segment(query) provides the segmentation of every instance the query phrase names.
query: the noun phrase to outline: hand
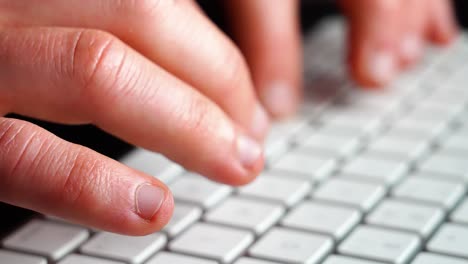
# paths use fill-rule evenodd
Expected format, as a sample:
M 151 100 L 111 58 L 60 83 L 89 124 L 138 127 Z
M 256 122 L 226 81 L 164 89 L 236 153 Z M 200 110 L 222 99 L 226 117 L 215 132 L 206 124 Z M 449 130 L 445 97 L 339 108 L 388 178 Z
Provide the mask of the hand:
M 129 142 L 164 154 L 187 168 L 220 182 L 237 185 L 249 182 L 258 174 L 263 165 L 262 150 L 257 142 L 262 140 L 268 128 L 268 118 L 257 100 L 245 60 L 234 44 L 214 26 L 191 1 L 149 0 L 134 1 L 88 0 L 0 0 L 0 68 L 0 116 L 12 112 L 32 117 L 69 124 L 91 123 Z M 32 124 L 14 119 L 0 118 L 0 200 L 5 202 L 67 219 L 77 223 L 124 234 L 141 235 L 159 230 L 169 221 L 173 207 L 173 199 L 167 187 L 154 178 L 124 166 L 89 149 L 66 142 Z
M 422 54 L 424 45 L 428 42 L 444 45 L 449 44 L 456 35 L 457 29 L 450 0 L 340 0 L 340 4 L 348 18 L 350 26 L 349 43 L 349 68 L 352 76 L 359 84 L 369 87 L 381 86 L 389 83 L 401 71 L 417 61 Z M 284 117 L 294 113 L 301 98 L 302 80 L 300 38 L 297 12 L 298 0 L 275 1 L 274 5 L 270 0 L 227 0 L 234 35 L 249 64 L 256 89 L 260 99 L 270 113 L 275 117 Z
M 342 6 L 350 21 L 349 46 L 349 65 L 353 76 L 361 85 L 373 87 L 388 84 L 402 70 L 414 63 L 421 57 L 426 43 L 430 42 L 441 45 L 447 45 L 454 39 L 457 33 L 457 28 L 450 0 L 341 0 Z

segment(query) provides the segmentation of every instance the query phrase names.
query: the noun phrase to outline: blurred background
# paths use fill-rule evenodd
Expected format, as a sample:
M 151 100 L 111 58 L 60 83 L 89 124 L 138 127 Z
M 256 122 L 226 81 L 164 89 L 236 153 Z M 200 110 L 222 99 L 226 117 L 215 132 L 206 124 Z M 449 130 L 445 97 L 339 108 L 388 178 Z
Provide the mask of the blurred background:
M 111 136 L 92 126 L 70 126 L 58 125 L 12 115 L 10 116 L 27 120 L 37 124 L 47 129 L 58 136 L 72 142 L 84 145 L 110 157 L 116 159 L 131 149 L 131 146 Z M 302 31 L 305 32 L 311 28 L 317 21 L 327 16 L 339 14 L 339 10 L 333 0 L 305 0 L 301 2 L 301 21 Z M 33 212 L 7 205 L 0 202 L 0 215 L 3 215 L 0 219 L 0 236 L 29 217 Z M 223 1 L 203 0 L 199 0 L 198 2 L 210 18 L 218 24 L 222 29 L 226 29 L 226 25 L 223 14 L 221 3 Z M 468 1 L 464 0 L 455 0 L 454 3 L 458 20 L 461 26 L 468 29 Z
M 301 20 L 302 30 L 306 31 L 317 22 L 317 21 L 326 16 L 335 15 L 340 13 L 335 0 L 301 0 Z M 199 3 L 211 19 L 215 21 L 222 28 L 226 28 L 226 24 L 223 15 L 221 1 L 203 0 L 198 0 Z M 455 8 L 460 25 L 466 28 L 468 27 L 468 1 L 464 0 L 453 0 Z

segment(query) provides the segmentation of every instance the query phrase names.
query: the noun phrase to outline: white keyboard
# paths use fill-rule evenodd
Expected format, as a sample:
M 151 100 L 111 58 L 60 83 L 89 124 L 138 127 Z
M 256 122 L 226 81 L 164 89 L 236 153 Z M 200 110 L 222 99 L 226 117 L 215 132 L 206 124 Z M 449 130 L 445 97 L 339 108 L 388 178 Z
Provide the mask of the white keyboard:
M 157 175 L 172 188 L 176 202 L 174 217 L 163 231 L 143 237 L 126 237 L 72 225 L 51 217 L 37 217 L 1 240 L 0 264 L 15 263 L 38 264 L 114 264 L 119 263 L 146 264 L 317 264 L 379 264 L 468 264 L 468 36 L 462 35 L 450 49 L 430 48 L 422 63 L 385 89 L 372 91 L 362 91 L 347 79 L 344 62 L 344 22 L 335 19 L 326 21 L 305 39 L 305 51 L 307 90 L 306 102 L 296 118 L 274 125 L 266 143 L 266 170 L 256 181 L 246 187 L 236 188 L 215 183 L 188 172 L 159 155 L 138 148 L 121 161 L 149 174 Z

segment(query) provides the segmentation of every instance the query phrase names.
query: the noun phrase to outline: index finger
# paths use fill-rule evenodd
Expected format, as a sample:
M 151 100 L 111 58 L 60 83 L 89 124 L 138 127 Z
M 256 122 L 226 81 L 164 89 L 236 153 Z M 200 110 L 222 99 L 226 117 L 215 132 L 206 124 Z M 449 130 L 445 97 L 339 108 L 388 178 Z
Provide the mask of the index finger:
M 254 137 L 261 140 L 265 136 L 269 126 L 268 116 L 256 97 L 250 74 L 243 56 L 229 38 L 222 33 L 212 22 L 197 9 L 191 1 L 144 0 L 139 1 L 91 0 L 73 0 L 69 1 L 55 0 L 47 1 L 47 6 L 40 0 L 31 0 L 27 5 L 16 3 L 11 4 L 8 10 L 17 18 L 14 23 L 29 25 L 74 27 L 98 29 L 106 31 L 115 35 L 163 68 L 198 90 L 216 103 L 235 121 Z
M 0 98 L 7 98 L 12 112 L 54 121 L 69 123 L 93 123 L 105 130 L 131 143 L 162 153 L 190 170 L 198 172 L 214 180 L 234 185 L 244 184 L 252 180 L 263 166 L 262 150 L 259 144 L 254 140 L 239 126 L 233 123 L 218 106 L 189 86 L 166 72 L 111 35 L 100 31 L 77 29 L 49 28 L 36 28 L 32 29 L 9 29 L 0 33 L 0 67 L 6 70 L 0 73 Z

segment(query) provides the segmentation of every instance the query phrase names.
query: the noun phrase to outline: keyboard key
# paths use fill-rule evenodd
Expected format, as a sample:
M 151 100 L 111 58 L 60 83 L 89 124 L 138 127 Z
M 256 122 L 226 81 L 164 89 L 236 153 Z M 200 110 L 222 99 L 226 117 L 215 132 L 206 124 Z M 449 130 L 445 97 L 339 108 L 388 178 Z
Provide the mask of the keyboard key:
M 378 121 L 386 117 L 392 109 L 388 103 L 391 98 L 387 98 L 387 104 L 378 104 L 372 96 L 376 96 L 370 91 L 359 91 L 359 87 L 356 87 L 353 83 L 352 87 L 346 87 L 351 89 L 344 89 L 327 110 L 322 113 L 325 122 L 329 121 L 333 121 L 333 119 L 343 119 L 343 123 L 350 123 L 351 125 L 355 125 L 352 121 L 356 118 L 360 123 L 361 121 L 365 124 L 372 121 Z
M 328 237 L 299 231 L 290 230 L 282 228 L 273 228 L 255 244 L 250 248 L 249 253 L 251 256 L 268 260 L 281 262 L 294 263 L 317 263 L 327 255 L 332 250 L 333 244 L 332 239 Z
M 460 225 L 454 224 L 444 224 L 435 234 L 432 238 L 427 245 L 427 249 L 432 252 L 456 256 L 464 258 L 468 258 L 468 252 L 467 248 L 468 242 L 468 227 Z
M 359 138 L 354 138 L 350 137 L 327 134 L 321 133 L 316 133 L 307 138 L 303 140 L 305 141 L 299 143 L 304 152 L 308 151 L 312 153 L 318 153 L 322 152 L 326 155 L 331 157 L 342 158 L 346 158 L 354 154 L 358 150 L 360 146 L 360 142 Z
M 199 257 L 208 258 L 225 263 L 230 263 L 244 252 L 254 239 L 253 234 L 247 231 L 242 231 L 237 229 L 202 223 L 197 223 L 169 244 L 169 249 L 172 251 L 178 252 L 189 255 L 194 255 Z
M 366 151 L 370 155 L 376 156 L 381 155 L 389 158 L 393 158 L 397 160 L 402 160 L 417 161 L 421 159 L 427 153 L 429 149 L 429 145 L 427 141 L 423 140 L 418 140 L 410 139 L 402 137 L 388 136 L 383 136 L 372 143 Z
M 241 258 L 233 264 L 279 264 L 281 263 L 267 261 L 250 258 L 244 257 L 242 258 Z
M 440 103 L 435 101 L 425 100 L 417 104 L 416 108 L 405 117 L 417 121 L 429 122 L 435 124 L 452 121 L 463 109 L 462 105 L 458 104 L 453 104 L 449 105 Z
M 67 256 L 59 262 L 57 263 L 60 264 L 124 264 L 124 262 L 118 262 L 104 259 L 91 257 L 82 255 L 72 254 Z
M 424 100 L 432 102 L 438 102 L 445 105 L 445 106 L 452 105 L 460 106 L 466 102 L 468 97 L 468 93 L 464 92 L 465 89 L 454 89 L 456 88 L 448 90 L 444 89 L 437 90 L 433 93 L 429 95 L 430 96 Z
M 400 198 L 410 199 L 416 201 L 426 202 L 435 204 L 439 206 L 442 206 L 446 209 L 452 209 L 463 196 L 465 192 L 465 187 L 461 182 L 444 180 L 435 178 L 424 177 L 424 175 L 420 175 L 415 177 L 409 177 L 405 180 L 393 190 L 393 195 Z
M 322 180 L 327 177 L 332 173 L 336 166 L 336 161 L 332 158 L 320 157 L 308 155 L 305 153 L 294 152 L 290 152 L 282 157 L 272 166 L 272 170 L 285 173 L 289 176 L 299 176 L 308 179 L 318 181 Z
M 400 229 L 407 231 L 419 233 L 418 234 L 426 239 L 438 226 L 444 220 L 444 211 L 435 206 L 411 203 L 405 201 L 391 200 L 385 200 L 366 217 L 366 222 L 370 224 L 377 225 L 384 227 Z
M 387 160 L 381 159 L 368 155 L 362 155 L 364 156 L 359 156 L 348 163 L 342 168 L 341 173 L 345 176 L 362 178 L 367 180 L 380 182 L 392 185 L 405 176 L 409 169 L 408 165 L 406 163 L 399 161 Z
M 437 153 L 430 157 L 422 163 L 419 170 L 423 173 L 438 175 L 445 178 L 452 178 L 457 180 L 468 181 L 468 163 L 465 156 L 461 156 L 451 155 L 444 153 Z
M 299 118 L 293 118 L 291 119 L 274 123 L 271 128 L 269 133 L 265 141 L 265 156 L 268 164 L 270 164 L 276 160 L 280 156 L 287 152 L 291 146 L 293 136 L 297 133 L 302 129 L 307 126 L 307 120 Z
M 263 201 L 249 199 L 237 197 L 231 197 L 205 215 L 205 220 L 210 222 L 228 225 L 235 227 L 247 229 L 259 235 L 263 233 L 278 221 L 280 217 L 284 214 L 284 208 L 280 205 Z
M 164 157 L 163 155 L 146 150 L 142 149 L 136 149 L 129 153 L 121 159 L 122 163 L 130 167 L 141 171 L 147 174 L 155 177 L 167 184 L 183 173 L 183 168 L 177 164 Z
M 329 124 L 325 123 L 320 129 L 320 133 L 329 135 L 333 135 L 350 138 L 359 138 L 361 139 L 370 136 L 364 133 L 363 133 L 361 129 L 357 127 L 347 127 L 345 128 L 331 124 Z
M 45 258 L 34 256 L 24 254 L 20 253 L 3 250 L 0 249 L 0 263 L 5 264 L 12 264 L 16 263 L 27 264 L 47 264 L 47 260 Z
M 361 210 L 366 211 L 370 210 L 378 202 L 384 197 L 386 191 L 382 185 L 372 183 L 353 181 L 337 178 L 333 178 L 321 185 L 316 192 L 313 193 L 313 197 L 320 200 L 340 203 L 346 205 L 357 207 Z
M 409 233 L 392 230 L 387 230 L 375 227 L 365 226 L 360 226 L 351 233 L 338 248 L 338 252 L 341 254 L 378 261 L 386 262 L 394 264 L 407 263 L 420 247 L 421 246 L 421 242 L 418 236 Z
M 289 177 L 286 175 L 268 175 L 264 173 L 247 186 L 239 188 L 239 192 L 242 196 L 246 196 L 265 199 L 280 203 L 288 207 L 292 206 L 307 196 L 311 189 L 311 185 L 308 181 Z
M 410 263 L 413 264 L 468 264 L 468 260 L 463 260 L 463 259 L 446 256 L 430 253 L 423 252 L 423 253 L 418 254 L 415 259 Z
M 463 132 L 459 132 L 449 137 L 442 143 L 442 147 L 444 151 L 449 152 L 459 152 L 460 154 L 464 154 L 468 153 L 468 136 L 467 134 Z
M 318 129 L 317 124 L 313 123 L 306 126 L 299 130 L 298 133 L 294 134 L 294 135 L 291 140 L 292 140 L 292 144 L 293 148 L 294 148 L 303 143 L 308 138 L 317 133 L 318 133 Z
M 326 112 L 326 115 L 324 116 L 322 121 L 329 127 L 340 128 L 344 130 L 349 129 L 354 129 L 359 130 L 362 134 L 369 135 L 373 135 L 379 132 L 383 125 L 383 119 L 381 115 L 375 114 L 369 114 L 370 112 L 357 111 L 353 113 L 348 112 L 343 109 L 340 114 L 332 114 L 332 117 L 329 113 L 330 110 Z
M 329 257 L 321 264 L 384 264 L 381 262 L 368 261 L 366 260 L 353 258 L 342 256 L 337 255 L 333 255 Z
M 358 105 L 364 105 L 368 107 L 372 107 L 372 109 L 379 108 L 379 109 L 384 108 L 380 113 L 386 113 L 397 112 L 402 106 L 403 97 L 406 95 L 397 89 L 384 89 L 368 90 L 354 89 L 350 91 L 350 95 L 354 103 Z
M 335 240 L 340 240 L 353 228 L 358 224 L 361 218 L 361 214 L 358 210 L 344 207 L 307 201 L 294 208 L 282 221 L 282 225 L 287 227 L 300 229 L 313 232 L 321 233 L 332 236 Z
M 88 238 L 89 234 L 86 229 L 70 225 L 40 220 L 32 220 L 15 232 L 9 236 L 3 241 L 3 245 L 5 248 L 43 256 L 51 260 L 56 261 L 72 251 Z
M 293 134 L 298 133 L 302 129 L 308 125 L 308 121 L 304 118 L 296 117 L 297 118 L 292 118 L 274 123 L 271 128 L 266 140 L 266 144 L 281 141 L 282 139 L 289 140 Z
M 188 174 L 182 176 L 170 185 L 171 190 L 176 200 L 182 202 L 195 204 L 202 207 L 206 209 L 212 207 L 220 202 L 228 196 L 232 192 L 232 188 L 226 185 L 219 184 L 207 179 L 197 175 Z
M 416 122 L 413 120 L 408 118 L 404 118 L 395 122 L 389 131 L 388 135 L 407 138 L 421 140 L 419 139 L 430 140 L 440 139 L 442 135 L 444 135 L 447 129 L 447 123 L 443 122 L 435 124 L 430 122 Z
M 81 252 L 88 255 L 110 259 L 134 264 L 141 263 L 147 259 L 152 255 L 166 246 L 167 239 L 165 235 L 158 233 L 154 233 L 150 235 L 137 237 L 127 236 L 105 232 L 101 232 L 94 236 L 80 248 Z
M 163 230 L 171 237 L 175 237 L 191 225 L 200 219 L 202 215 L 202 209 L 196 206 L 191 205 L 178 202 L 176 203 L 172 217 L 168 225 L 165 226 Z
M 203 259 L 190 256 L 185 256 L 183 255 L 166 252 L 161 252 L 149 260 L 146 264 L 200 264 L 217 264 L 217 262 L 210 260 Z
M 464 200 L 456 209 L 452 214 L 450 218 L 452 221 L 464 224 L 468 224 L 468 198 L 465 198 Z

